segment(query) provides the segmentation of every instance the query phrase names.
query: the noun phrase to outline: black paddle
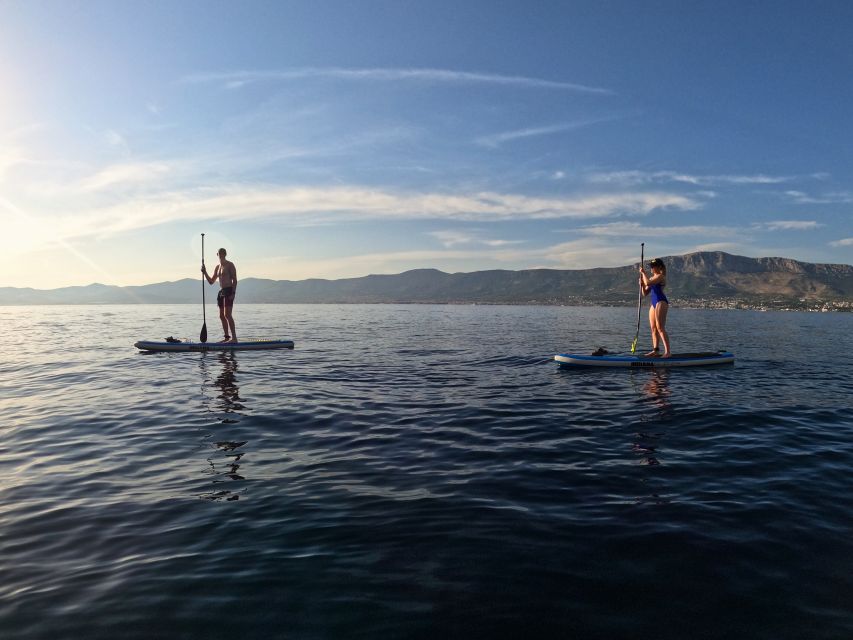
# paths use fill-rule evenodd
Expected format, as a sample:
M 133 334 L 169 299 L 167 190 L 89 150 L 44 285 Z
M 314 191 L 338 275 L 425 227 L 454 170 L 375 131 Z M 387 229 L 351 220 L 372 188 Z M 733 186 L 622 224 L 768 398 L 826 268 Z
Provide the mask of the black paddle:
M 631 354 L 635 353 L 640 330 L 642 297 L 643 297 L 642 284 L 640 280 L 638 298 L 637 327 L 636 334 L 631 346 Z M 640 267 L 643 268 L 644 252 L 644 243 L 641 243 L 641 256 Z
M 205 287 L 205 282 L 206 278 L 203 272 L 202 274 L 203 296 L 203 316 L 204 320 L 202 328 L 200 332 L 199 341 L 202 343 L 206 343 L 207 339 L 206 314 Z M 204 270 L 204 233 L 201 234 L 202 242 L 202 267 Z

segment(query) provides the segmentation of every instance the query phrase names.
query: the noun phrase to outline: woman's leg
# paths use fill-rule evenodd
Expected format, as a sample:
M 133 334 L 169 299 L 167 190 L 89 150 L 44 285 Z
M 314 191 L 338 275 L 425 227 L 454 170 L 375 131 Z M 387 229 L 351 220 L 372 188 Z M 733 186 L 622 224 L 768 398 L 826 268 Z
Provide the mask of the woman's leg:
M 670 342 L 668 334 L 666 330 L 666 322 L 668 310 L 668 302 L 660 302 L 655 306 L 656 327 L 664 347 L 664 357 L 668 357 L 671 355 L 670 346 Z
M 656 355 L 659 350 L 659 346 L 658 333 L 656 323 L 657 323 L 655 307 L 650 307 L 649 312 L 649 320 L 651 333 L 652 347 L 652 351 L 646 354 L 647 356 Z

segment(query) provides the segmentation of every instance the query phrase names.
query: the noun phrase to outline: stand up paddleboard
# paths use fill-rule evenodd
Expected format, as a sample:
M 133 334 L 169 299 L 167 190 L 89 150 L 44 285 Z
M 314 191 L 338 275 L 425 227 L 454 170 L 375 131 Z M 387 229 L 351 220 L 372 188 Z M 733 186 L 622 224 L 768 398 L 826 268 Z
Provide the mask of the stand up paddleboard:
M 142 351 L 155 352 L 195 352 L 218 351 L 257 350 L 288 349 L 294 348 L 294 342 L 290 340 L 249 340 L 231 343 L 208 343 L 184 341 L 137 341 L 134 346 Z
M 729 364 L 734 363 L 734 356 L 731 352 L 723 351 L 712 352 L 673 354 L 670 358 L 656 357 L 650 357 L 626 354 L 583 355 L 570 353 L 555 355 L 554 360 L 562 367 L 613 367 L 636 368 L 666 368 L 703 366 Z

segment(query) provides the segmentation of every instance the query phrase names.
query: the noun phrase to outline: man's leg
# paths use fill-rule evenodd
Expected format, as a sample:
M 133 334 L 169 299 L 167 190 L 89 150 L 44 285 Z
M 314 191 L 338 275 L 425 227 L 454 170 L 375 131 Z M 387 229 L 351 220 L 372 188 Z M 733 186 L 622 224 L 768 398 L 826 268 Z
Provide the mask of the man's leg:
M 223 320 L 223 326 L 227 321 L 227 325 L 230 329 L 231 342 L 238 342 L 235 324 L 232 313 L 233 313 L 233 306 L 227 305 L 224 310 L 225 317 Z M 226 334 L 228 333 L 226 330 Z
M 229 325 L 226 313 L 226 308 L 221 306 L 220 311 L 220 318 L 223 329 L 224 337 L 225 337 L 224 341 L 230 340 Z

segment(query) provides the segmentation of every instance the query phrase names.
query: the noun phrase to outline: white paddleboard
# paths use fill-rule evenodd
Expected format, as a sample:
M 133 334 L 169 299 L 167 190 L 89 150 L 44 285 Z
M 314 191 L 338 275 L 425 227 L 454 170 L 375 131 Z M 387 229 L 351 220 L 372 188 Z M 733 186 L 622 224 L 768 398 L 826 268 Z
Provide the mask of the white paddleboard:
M 218 351 L 257 350 L 288 349 L 294 348 L 294 342 L 290 340 L 270 339 L 272 340 L 250 340 L 226 343 L 212 342 L 203 343 L 199 342 L 183 341 L 172 342 L 168 341 L 137 341 L 134 346 L 142 351 L 157 352 L 195 352 Z
M 613 367 L 636 368 L 668 368 L 730 364 L 734 362 L 734 355 L 727 351 L 675 354 L 668 358 L 626 354 L 587 355 L 566 353 L 553 356 L 554 360 L 563 367 Z

